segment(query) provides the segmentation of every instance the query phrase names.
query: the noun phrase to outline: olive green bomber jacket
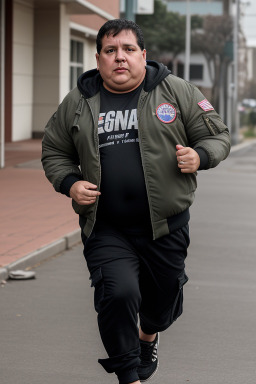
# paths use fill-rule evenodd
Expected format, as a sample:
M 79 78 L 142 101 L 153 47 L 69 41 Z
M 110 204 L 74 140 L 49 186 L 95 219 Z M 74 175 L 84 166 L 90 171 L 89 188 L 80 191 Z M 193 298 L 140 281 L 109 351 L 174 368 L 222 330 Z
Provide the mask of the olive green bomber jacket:
M 214 167 L 228 156 L 230 149 L 230 139 L 228 129 L 219 116 L 208 104 L 204 109 L 199 104 L 206 99 L 199 90 L 192 84 L 168 73 L 158 84 L 146 85 L 141 92 L 138 104 L 138 131 L 140 148 L 154 239 L 169 233 L 167 219 L 186 210 L 193 203 L 196 186 L 196 173 L 190 174 L 181 173 L 177 165 L 176 152 L 176 145 L 190 146 L 196 150 L 201 149 L 208 155 L 208 168 Z M 56 112 L 49 121 L 46 127 L 43 142 L 42 162 L 47 177 L 53 185 L 56 191 L 60 192 L 61 183 L 68 175 L 76 175 L 77 179 L 84 179 L 100 187 L 101 173 L 100 158 L 98 140 L 98 119 L 100 107 L 100 94 L 97 86 L 94 95 L 82 94 L 77 87 L 66 96 Z M 95 223 L 98 199 L 95 204 L 83 206 L 72 201 L 74 211 L 86 219 L 84 234 L 89 237 Z M 167 122 L 160 119 L 157 112 L 159 105 L 171 105 L 171 111 L 175 112 L 175 116 Z

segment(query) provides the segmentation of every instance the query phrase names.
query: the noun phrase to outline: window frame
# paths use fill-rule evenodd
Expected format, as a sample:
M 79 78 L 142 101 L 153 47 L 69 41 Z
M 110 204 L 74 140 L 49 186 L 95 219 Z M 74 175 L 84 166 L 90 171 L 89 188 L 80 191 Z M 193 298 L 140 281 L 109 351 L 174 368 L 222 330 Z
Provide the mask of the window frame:
M 69 63 L 69 86 L 70 90 L 74 88 L 76 86 L 78 77 L 83 73 L 84 69 L 84 44 L 83 40 L 78 38 L 74 37 L 71 36 L 70 41 Z

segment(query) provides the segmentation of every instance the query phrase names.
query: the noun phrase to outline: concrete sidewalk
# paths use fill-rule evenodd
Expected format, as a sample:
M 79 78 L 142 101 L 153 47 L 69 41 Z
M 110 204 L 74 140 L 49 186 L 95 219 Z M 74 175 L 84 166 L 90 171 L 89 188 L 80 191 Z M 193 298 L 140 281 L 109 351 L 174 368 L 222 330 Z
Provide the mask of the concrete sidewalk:
M 186 270 L 189 280 L 184 289 L 184 312 L 180 319 L 161 335 L 159 354 L 160 365 L 157 374 L 150 380 L 149 384 L 255 384 L 255 366 L 256 346 L 254 334 L 256 314 L 256 281 L 255 277 L 256 263 L 255 253 L 256 245 L 256 208 L 255 201 L 256 179 L 256 142 L 252 145 L 243 146 L 215 169 L 200 172 L 198 176 L 198 188 L 195 201 L 191 208 L 191 220 L 190 225 L 191 241 L 186 262 Z M 1 322 L 0 333 L 1 347 L 0 360 L 1 384 L 15 383 L 20 384 L 112 384 L 117 382 L 115 375 L 107 375 L 97 360 L 106 356 L 97 327 L 97 315 L 93 307 L 93 291 L 86 263 L 82 253 L 82 244 L 71 249 L 35 268 L 37 276 L 34 280 L 22 282 L 9 280 L 0 290 Z
M 6 167 L 0 170 L 0 209 L 1 213 L 0 230 L 0 280 L 8 279 L 9 270 L 20 269 L 25 269 L 41 260 L 63 251 L 80 241 L 80 234 L 77 215 L 75 215 L 71 206 L 71 202 L 66 196 L 56 193 L 51 185 L 45 177 L 41 164 L 41 140 L 29 140 L 6 144 Z

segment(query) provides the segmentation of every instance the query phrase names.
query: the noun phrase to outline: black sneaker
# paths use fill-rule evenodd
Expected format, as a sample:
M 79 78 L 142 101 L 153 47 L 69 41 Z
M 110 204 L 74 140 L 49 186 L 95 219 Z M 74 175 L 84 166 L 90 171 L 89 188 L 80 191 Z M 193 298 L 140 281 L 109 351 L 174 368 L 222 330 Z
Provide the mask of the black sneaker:
M 157 333 L 156 336 L 155 340 L 153 342 L 149 342 L 140 340 L 141 353 L 140 356 L 141 362 L 138 368 L 138 372 L 139 378 L 141 382 L 144 382 L 148 380 L 153 377 L 157 370 L 159 365 L 158 360 L 157 351 L 159 343 L 159 333 Z

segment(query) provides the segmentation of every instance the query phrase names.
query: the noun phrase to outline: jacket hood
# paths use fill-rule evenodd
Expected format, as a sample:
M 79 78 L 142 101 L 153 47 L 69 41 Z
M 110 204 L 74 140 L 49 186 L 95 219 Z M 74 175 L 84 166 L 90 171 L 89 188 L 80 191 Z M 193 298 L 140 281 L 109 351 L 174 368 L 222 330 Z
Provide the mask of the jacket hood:
M 78 79 L 77 86 L 79 90 L 86 98 L 90 98 L 100 91 L 100 86 L 103 82 L 99 72 L 95 68 L 82 74 Z M 148 92 L 155 88 L 163 79 L 172 72 L 164 65 L 155 61 L 147 61 L 146 69 L 146 73 L 144 87 L 144 91 Z
M 157 61 L 147 61 L 146 72 L 145 82 L 144 89 L 147 93 L 148 92 L 155 88 L 164 78 L 168 76 L 171 72 L 164 64 L 156 62 Z

